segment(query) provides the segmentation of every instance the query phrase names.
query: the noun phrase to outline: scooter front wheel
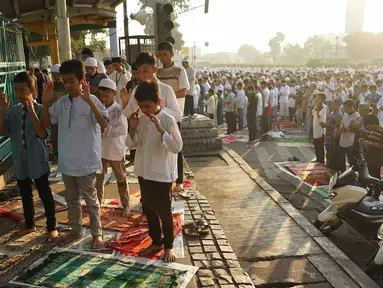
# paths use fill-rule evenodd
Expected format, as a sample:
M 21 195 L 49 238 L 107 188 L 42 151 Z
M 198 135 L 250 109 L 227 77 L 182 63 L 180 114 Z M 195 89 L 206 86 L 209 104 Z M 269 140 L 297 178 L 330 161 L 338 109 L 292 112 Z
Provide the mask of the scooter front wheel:
M 318 220 L 315 221 L 313 225 L 326 236 L 330 236 L 332 232 L 333 232 L 336 230 L 343 224 L 341 220 L 337 219 L 336 220 L 324 222 L 322 222 Z

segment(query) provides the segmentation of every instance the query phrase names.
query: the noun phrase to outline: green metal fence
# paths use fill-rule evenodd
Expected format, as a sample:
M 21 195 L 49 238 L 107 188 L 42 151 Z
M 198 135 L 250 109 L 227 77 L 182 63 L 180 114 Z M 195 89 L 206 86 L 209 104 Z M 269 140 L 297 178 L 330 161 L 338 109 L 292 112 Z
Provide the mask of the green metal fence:
M 14 95 L 13 82 L 14 75 L 26 69 L 24 52 L 23 48 L 22 27 L 15 23 L 0 16 L 0 92 L 5 92 L 11 99 L 11 105 L 15 105 L 17 101 Z M 10 139 L 4 137 L 0 137 L 0 163 L 11 155 Z

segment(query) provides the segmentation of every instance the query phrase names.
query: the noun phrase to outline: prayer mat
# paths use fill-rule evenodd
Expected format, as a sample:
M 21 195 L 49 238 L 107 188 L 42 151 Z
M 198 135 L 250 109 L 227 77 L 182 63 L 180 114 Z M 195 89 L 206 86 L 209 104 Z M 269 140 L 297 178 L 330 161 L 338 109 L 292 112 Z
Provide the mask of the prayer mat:
M 14 221 L 20 222 L 24 222 L 25 221 L 23 211 L 22 200 L 20 199 L 0 207 L 0 215 L 3 215 Z M 43 204 L 40 198 L 36 196 L 34 199 L 35 215 L 35 219 L 40 218 L 45 216 L 45 212 Z M 63 211 L 67 209 L 67 205 L 60 203 L 62 202 L 55 201 L 55 211 L 58 212 Z
M 241 142 L 245 142 L 249 140 L 245 140 L 247 139 L 245 138 L 249 136 L 241 135 L 231 135 L 229 136 L 228 136 L 222 139 L 222 143 L 228 144 L 234 142 L 238 141 Z
M 130 256 L 134 256 L 138 257 L 141 250 L 151 245 L 152 241 L 149 235 L 148 225 L 146 221 L 144 222 L 137 222 L 133 225 L 121 235 L 121 237 L 114 241 L 107 246 L 116 250 L 122 253 Z M 182 228 L 182 223 L 181 214 L 173 214 L 174 232 L 175 237 L 181 232 Z M 158 259 L 164 254 L 163 250 L 158 253 L 154 255 L 148 255 L 147 259 L 148 258 L 153 259 Z
M 122 232 L 126 231 L 132 227 L 143 214 L 139 212 L 133 211 L 129 218 L 122 218 L 122 209 L 118 209 L 103 207 L 100 209 L 101 215 L 100 219 L 101 221 L 102 229 L 115 231 Z M 82 225 L 89 227 L 90 225 L 90 220 L 89 216 L 87 212 L 87 207 L 82 205 Z M 59 222 L 60 224 L 69 225 L 69 220 L 67 216 L 66 218 Z
M 44 260 L 34 264 L 35 265 L 11 282 L 14 283 L 22 283 L 39 287 L 70 288 L 77 288 L 87 287 L 91 288 L 108 287 L 156 287 L 173 288 L 180 287 L 187 271 L 174 269 L 166 267 L 160 267 L 150 264 L 143 264 L 135 262 L 129 262 L 107 257 L 102 257 L 91 254 L 81 254 L 69 251 L 64 251 L 60 252 L 52 252 Z
M 286 162 L 284 165 L 290 172 L 302 179 L 302 181 L 310 184 L 314 186 L 321 186 L 328 185 L 332 174 L 331 170 L 324 164 L 314 163 L 290 162 Z
M 310 143 L 309 138 L 305 137 L 281 137 L 279 138 L 274 138 L 274 142 L 275 141 L 279 143 L 286 142 L 291 142 L 306 143 Z
M 13 265 L 27 256 L 30 251 L 36 250 L 47 241 L 48 238 L 46 233 L 45 228 L 38 228 L 37 230 L 31 233 L 21 236 L 17 236 L 17 231 L 11 232 L 11 235 L 4 235 L 5 238 L 7 238 L 4 243 L 0 245 L 0 271 L 5 271 Z
M 120 198 L 118 198 L 116 199 L 105 203 L 108 204 L 106 205 L 114 206 L 118 207 L 120 203 Z M 141 190 L 138 190 L 134 192 L 129 194 L 129 197 L 138 198 L 141 196 L 140 191 Z
M 286 135 L 292 136 L 290 135 L 307 135 L 309 134 L 305 131 L 300 131 L 302 130 L 296 131 L 292 130 L 294 131 L 284 131 L 282 132 Z
M 272 122 L 272 126 L 275 127 L 296 127 L 296 123 L 295 122 L 285 121 L 274 121 L 276 122 Z

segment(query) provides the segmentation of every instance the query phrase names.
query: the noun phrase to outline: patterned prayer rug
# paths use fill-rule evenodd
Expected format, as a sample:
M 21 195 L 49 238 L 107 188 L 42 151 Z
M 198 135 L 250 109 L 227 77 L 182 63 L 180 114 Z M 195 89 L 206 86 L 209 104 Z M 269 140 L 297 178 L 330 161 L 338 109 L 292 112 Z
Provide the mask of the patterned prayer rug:
M 123 232 L 127 230 L 134 225 L 137 221 L 143 214 L 139 212 L 133 211 L 129 218 L 122 218 L 122 209 L 116 209 L 112 208 L 102 207 L 101 210 L 101 217 L 100 217 L 102 228 L 106 230 L 110 230 L 114 231 Z M 89 216 L 87 212 L 87 207 L 82 205 L 82 225 L 90 227 L 90 220 Z M 69 221 L 68 216 L 59 222 L 60 224 L 69 225 Z
M 139 252 L 144 248 L 150 246 L 152 241 L 149 235 L 148 225 L 147 222 L 136 222 L 127 230 L 115 241 L 111 242 L 107 247 L 112 248 L 124 254 L 131 256 L 139 256 Z M 181 232 L 182 228 L 182 222 L 180 214 L 173 214 L 174 236 Z M 148 258 L 153 259 L 158 259 L 163 255 L 163 251 L 162 251 L 154 255 L 148 255 L 147 259 Z
M 309 138 L 307 137 L 301 136 L 299 137 L 286 137 L 274 138 L 275 141 L 279 143 L 284 142 L 291 142 L 306 143 L 310 143 Z
M 284 165 L 290 172 L 297 176 L 301 178 L 303 182 L 305 182 L 315 186 L 319 186 L 328 185 L 332 174 L 330 169 L 325 166 L 327 165 L 316 163 L 290 162 L 286 162 Z
M 50 253 L 46 259 L 21 275 L 14 280 L 14 282 L 32 285 L 39 287 L 71 288 L 90 287 L 88 288 L 111 287 L 156 287 L 173 288 L 180 286 L 181 278 L 188 272 L 164 267 L 158 267 L 150 264 L 146 265 L 138 263 L 122 261 L 114 258 L 106 258 L 93 255 L 76 253 L 74 252 L 64 251 Z
M 3 215 L 14 221 L 20 222 L 24 222 L 23 208 L 21 199 L 20 199 L 5 205 L 1 206 L 0 209 L 0 215 Z M 45 212 L 43 204 L 40 198 L 38 197 L 34 197 L 35 217 L 35 219 L 45 216 Z M 56 212 L 58 212 L 63 211 L 67 209 L 67 206 L 57 201 L 55 201 Z

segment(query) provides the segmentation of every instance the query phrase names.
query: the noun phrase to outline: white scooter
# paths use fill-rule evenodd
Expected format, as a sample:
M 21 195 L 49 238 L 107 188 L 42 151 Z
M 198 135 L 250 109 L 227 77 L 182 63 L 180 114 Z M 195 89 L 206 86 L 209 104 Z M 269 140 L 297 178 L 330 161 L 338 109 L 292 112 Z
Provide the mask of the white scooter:
M 371 239 L 376 239 L 378 230 L 378 239 L 383 239 L 383 204 L 368 205 L 362 200 L 377 186 L 382 185 L 382 181 L 376 178 L 370 176 L 366 162 L 364 159 L 364 153 L 361 151 L 357 166 L 357 171 L 352 167 L 347 170 L 339 176 L 335 173 L 332 177 L 329 184 L 329 199 L 331 200 L 329 206 L 317 216 L 314 226 L 327 236 L 337 229 L 342 225 L 342 221 L 345 221 L 365 237 Z M 373 262 L 376 266 L 383 264 L 383 240 L 381 240 L 380 247 Z M 372 262 L 372 256 L 371 258 L 369 262 Z

